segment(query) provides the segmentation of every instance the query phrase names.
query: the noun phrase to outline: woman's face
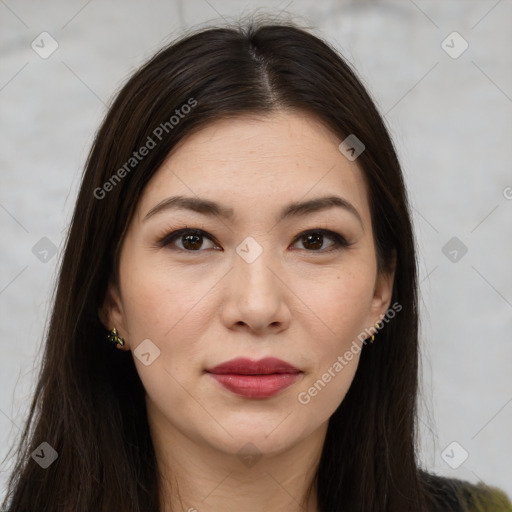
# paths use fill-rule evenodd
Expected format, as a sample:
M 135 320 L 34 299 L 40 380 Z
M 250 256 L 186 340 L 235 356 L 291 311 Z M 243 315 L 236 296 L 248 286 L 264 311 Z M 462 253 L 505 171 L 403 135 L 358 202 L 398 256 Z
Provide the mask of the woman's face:
M 370 211 L 363 176 L 356 162 L 347 160 L 337 147 L 341 141 L 313 117 L 283 111 L 270 117 L 244 117 L 214 122 L 186 139 L 177 146 L 145 188 L 122 245 L 118 288 L 111 285 L 105 302 L 109 327 L 115 326 L 133 353 L 138 373 L 147 392 L 148 415 L 151 424 L 201 445 L 235 455 L 249 441 L 262 453 L 279 453 L 322 428 L 342 401 L 354 377 L 360 354 L 353 348 L 351 360 L 345 356 L 363 330 L 373 327 L 389 306 L 393 275 L 377 275 Z M 231 376 L 215 377 L 207 370 L 236 358 L 258 359 L 275 357 L 295 367 L 300 373 L 257 377 L 235 376 L 239 370 L 227 370 Z M 337 196 L 340 206 L 328 201 L 321 207 L 303 207 L 308 201 Z M 194 209 L 171 199 L 179 196 L 194 201 Z M 202 231 L 184 232 L 172 238 L 170 233 L 186 229 Z

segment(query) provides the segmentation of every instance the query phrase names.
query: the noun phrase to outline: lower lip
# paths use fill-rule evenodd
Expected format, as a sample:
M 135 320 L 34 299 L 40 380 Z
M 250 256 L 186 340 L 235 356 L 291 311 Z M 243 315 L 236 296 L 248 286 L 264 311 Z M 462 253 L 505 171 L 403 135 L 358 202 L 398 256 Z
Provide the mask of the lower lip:
M 267 398 L 273 396 L 293 384 L 299 377 L 301 373 L 290 373 L 263 375 L 218 374 L 209 373 L 213 378 L 227 389 L 232 392 L 238 395 L 249 398 Z

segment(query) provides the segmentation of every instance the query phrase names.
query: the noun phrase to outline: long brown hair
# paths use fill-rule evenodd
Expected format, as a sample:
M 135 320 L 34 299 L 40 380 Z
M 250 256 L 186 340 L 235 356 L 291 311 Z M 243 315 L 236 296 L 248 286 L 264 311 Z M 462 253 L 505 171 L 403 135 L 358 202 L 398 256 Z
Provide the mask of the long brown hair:
M 370 96 L 347 62 L 328 43 L 292 23 L 248 23 L 240 26 L 200 29 L 163 48 L 132 76 L 116 96 L 98 132 L 88 158 L 63 255 L 41 369 L 4 505 L 11 512 L 118 512 L 146 512 L 159 510 L 158 468 L 147 422 L 143 388 L 130 353 L 118 351 L 105 341 L 106 331 L 98 316 L 109 279 L 116 278 L 118 249 L 142 191 L 176 143 L 212 120 L 251 113 L 271 113 L 278 109 L 293 109 L 313 114 L 342 139 L 353 133 L 366 148 L 357 159 L 366 181 L 380 272 L 388 269 L 396 253 L 396 272 L 391 303 L 400 303 L 402 311 L 378 333 L 379 341 L 363 349 L 356 375 L 346 396 L 331 418 L 316 478 L 319 511 L 349 510 L 353 512 L 424 511 L 428 500 L 415 456 L 415 430 L 418 369 L 418 324 L 416 256 L 408 202 L 398 159 L 387 129 Z M 29 456 L 44 441 L 58 453 L 58 459 L 45 470 Z M 156 145 L 136 163 L 129 160 L 151 138 Z

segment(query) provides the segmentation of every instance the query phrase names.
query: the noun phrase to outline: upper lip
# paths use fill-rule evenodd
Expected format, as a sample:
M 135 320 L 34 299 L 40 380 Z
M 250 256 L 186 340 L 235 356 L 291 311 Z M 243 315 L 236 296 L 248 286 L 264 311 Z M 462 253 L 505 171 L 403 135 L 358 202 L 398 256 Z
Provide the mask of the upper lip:
M 256 361 L 245 358 L 238 358 L 227 361 L 205 371 L 216 374 L 230 374 L 253 375 L 263 375 L 285 373 L 300 373 L 300 370 L 285 361 L 272 357 L 268 357 Z

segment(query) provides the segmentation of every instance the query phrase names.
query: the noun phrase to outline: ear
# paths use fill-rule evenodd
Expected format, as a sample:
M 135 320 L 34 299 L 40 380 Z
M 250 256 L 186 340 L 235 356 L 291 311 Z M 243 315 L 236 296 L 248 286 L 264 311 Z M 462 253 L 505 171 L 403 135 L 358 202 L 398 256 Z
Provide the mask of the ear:
M 371 319 L 374 325 L 383 318 L 390 306 L 393 290 L 394 279 L 396 266 L 396 251 L 393 251 L 392 260 L 388 269 L 377 274 L 371 309 Z
M 129 346 L 127 338 L 127 331 L 125 326 L 124 315 L 120 293 L 117 285 L 111 280 L 108 285 L 105 295 L 102 307 L 98 311 L 98 315 L 105 328 L 110 331 L 115 327 L 118 331 L 118 335 L 125 340 L 125 349 L 128 350 Z

